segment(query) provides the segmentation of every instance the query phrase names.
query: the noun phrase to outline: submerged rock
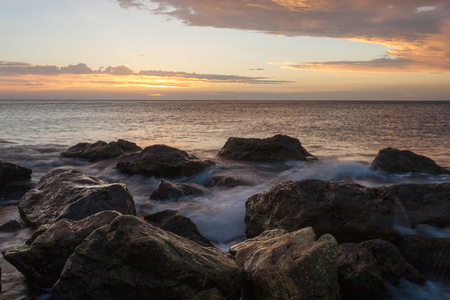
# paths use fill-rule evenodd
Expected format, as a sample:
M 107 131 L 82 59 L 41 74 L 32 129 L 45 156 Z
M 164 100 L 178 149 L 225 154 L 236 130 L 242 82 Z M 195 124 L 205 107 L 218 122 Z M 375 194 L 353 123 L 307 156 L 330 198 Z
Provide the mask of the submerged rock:
M 153 191 L 150 195 L 150 200 L 164 200 L 175 199 L 185 197 L 191 197 L 204 196 L 204 192 L 201 189 L 189 184 L 183 183 L 171 183 L 167 180 L 161 179 L 157 189 Z
M 215 288 L 227 299 L 238 299 L 245 276 L 244 271 L 231 256 L 214 248 L 201 246 L 194 242 L 146 223 L 133 216 L 120 216 L 111 223 L 96 230 L 84 240 L 67 262 L 59 280 L 54 286 L 52 293 L 53 299 L 181 299 L 190 299 L 207 291 Z
M 406 173 L 411 172 L 418 173 L 441 174 L 450 174 L 450 171 L 438 165 L 431 159 L 408 150 L 400 150 L 393 148 L 385 148 L 380 150 L 377 156 L 372 163 L 372 167 L 389 173 Z
M 411 227 L 420 224 L 427 224 L 439 227 L 450 226 L 450 211 L 447 206 L 450 198 L 450 183 L 436 184 L 402 184 L 385 187 L 369 188 L 353 183 L 333 182 L 311 179 L 295 182 L 288 182 L 280 184 L 267 191 L 253 195 L 246 201 L 246 213 L 245 220 L 247 237 L 254 237 L 266 230 L 280 228 L 292 231 L 311 226 L 318 235 L 330 233 L 340 242 L 360 242 L 365 240 L 381 238 L 388 240 L 395 240 L 398 236 L 395 226 Z
M 425 283 L 425 279 L 414 267 L 407 263 L 398 250 L 393 244 L 383 240 L 376 239 L 363 242 L 359 244 L 353 243 L 346 243 L 339 245 L 338 249 L 339 253 L 338 261 L 339 279 L 341 294 L 343 299 L 385 299 L 389 298 L 389 290 L 391 285 L 396 286 L 402 278 L 420 285 Z
M 7 232 L 13 232 L 22 229 L 22 227 L 20 223 L 16 220 L 11 220 L 1 225 L 0 226 L 0 231 Z
M 247 298 L 253 299 L 339 299 L 339 290 L 337 264 L 337 241 L 330 235 L 326 234 L 317 239 L 312 228 L 308 227 L 291 233 L 278 229 L 267 231 L 258 236 L 231 247 L 230 253 L 234 254 L 239 264 L 243 266 L 247 272 Z
M 73 253 L 76 247 L 92 232 L 96 229 L 111 222 L 115 218 L 122 215 L 115 211 L 103 211 L 79 221 L 73 221 L 69 219 L 63 219 L 51 225 L 44 225 L 22 246 L 8 248 L 2 252 L 5 259 L 19 270 L 32 283 L 41 288 L 50 288 L 55 284 L 59 277 L 69 256 Z
M 222 187 L 233 188 L 233 187 L 249 185 L 249 183 L 238 178 L 229 176 L 215 176 L 210 179 L 210 180 L 208 184 L 208 187 Z
M 143 149 L 132 142 L 120 139 L 116 142 L 107 143 L 103 141 L 98 141 L 95 143 L 80 143 L 71 147 L 67 150 L 61 153 L 62 156 L 67 157 L 73 157 L 78 158 L 87 159 L 91 161 L 97 161 L 121 156 L 123 154 L 126 152 L 130 152 L 139 151 Z
M 31 178 L 32 170 L 28 168 L 24 167 L 1 160 L 0 161 L 0 196 L 11 198 L 18 199 L 31 188 L 29 181 Z
M 407 236 L 399 242 L 398 247 L 406 261 L 412 265 L 418 270 L 432 280 L 450 282 L 450 238 L 438 238 L 415 235 L 413 236 Z
M 108 184 L 99 179 L 92 176 L 88 176 L 76 170 L 56 169 L 41 178 L 36 187 L 25 194 L 20 200 L 18 205 L 20 216 L 27 226 L 32 227 L 37 227 L 44 224 L 55 222 L 64 218 L 75 220 L 81 220 L 100 211 L 107 210 L 115 210 L 123 214 L 136 214 L 133 198 L 126 185 L 119 183 L 114 183 Z
M 272 137 L 264 139 L 252 138 L 242 138 L 230 137 L 220 151 L 218 155 L 224 157 L 240 160 L 255 161 L 279 161 L 298 160 L 303 161 L 314 160 L 318 159 L 312 155 L 304 148 L 302 146 L 299 140 L 285 135 L 276 135 Z
M 155 145 L 144 148 L 145 149 L 138 153 L 125 154 L 120 157 L 116 166 L 118 170 L 126 174 L 142 174 L 148 176 L 154 176 L 162 178 L 174 178 L 178 177 L 191 176 L 201 172 L 208 167 L 214 165 L 214 162 L 206 160 L 204 161 L 200 160 L 184 151 L 164 145 Z

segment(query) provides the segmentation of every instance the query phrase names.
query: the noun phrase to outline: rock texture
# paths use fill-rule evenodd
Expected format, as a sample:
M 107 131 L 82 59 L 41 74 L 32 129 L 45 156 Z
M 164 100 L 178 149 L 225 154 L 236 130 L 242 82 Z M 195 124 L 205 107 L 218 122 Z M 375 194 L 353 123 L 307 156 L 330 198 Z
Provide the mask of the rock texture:
M 398 284 L 401 279 L 405 279 L 414 283 L 421 284 L 425 283 L 425 279 L 416 269 L 406 262 L 396 247 L 387 241 L 377 239 L 363 242 L 359 244 L 353 243 L 346 243 L 339 245 L 338 249 L 339 253 L 338 263 L 340 287 L 341 293 L 343 299 L 388 299 L 390 286 Z
M 380 150 L 377 156 L 372 163 L 373 168 L 381 170 L 390 173 L 406 173 L 411 172 L 418 173 L 441 174 L 450 174 L 450 171 L 438 165 L 431 159 L 408 150 L 400 150 L 393 148 L 385 148 Z
M 153 191 L 150 195 L 150 200 L 163 200 L 176 199 L 186 197 L 191 197 L 204 196 L 204 192 L 199 188 L 193 185 L 188 184 L 184 183 L 171 183 L 167 180 L 161 179 L 157 189 Z
M 59 280 L 55 285 L 52 292 L 52 299 L 190 299 L 208 290 L 216 288 L 226 299 L 238 299 L 245 275 L 243 269 L 229 255 L 214 248 L 203 247 L 191 241 L 148 224 L 133 216 L 120 216 L 111 223 L 96 230 L 78 247 L 68 261 Z
M 41 225 L 55 222 L 64 218 L 75 220 L 81 220 L 100 211 L 107 210 L 115 210 L 123 214 L 136 214 L 133 198 L 130 192 L 124 184 L 118 183 L 114 183 L 108 184 L 97 178 L 86 175 L 76 170 L 56 169 L 43 176 L 35 188 L 26 193 L 20 200 L 18 205 L 20 216 L 27 226 L 32 227 L 38 227 Z
M 404 184 L 375 188 L 369 188 L 353 183 L 332 182 L 311 179 L 296 182 L 288 182 L 280 184 L 267 191 L 251 196 L 246 203 L 246 213 L 245 220 L 247 237 L 254 237 L 266 230 L 280 228 L 292 231 L 309 226 L 319 235 L 330 233 L 340 242 L 359 242 L 370 239 L 380 238 L 394 241 L 398 236 L 395 225 L 408 227 L 420 224 L 427 224 L 439 227 L 450 226 L 450 210 L 449 206 L 450 192 L 450 183 L 436 184 Z
M 238 178 L 229 176 L 215 176 L 210 179 L 210 180 L 208 184 L 208 187 L 222 187 L 233 188 L 233 187 L 249 185 L 249 183 L 242 180 Z
M 301 161 L 316 160 L 316 158 L 303 148 L 299 140 L 285 135 L 276 135 L 272 137 L 264 139 L 250 138 L 242 138 L 230 137 L 218 154 L 220 156 L 238 160 L 255 161 L 278 161 L 299 160 Z
M 427 278 L 437 281 L 443 281 L 450 282 L 450 238 L 437 238 L 415 235 L 413 236 L 407 236 L 399 242 L 398 247 L 406 261 L 412 265 L 423 274 L 427 276 Z
M 18 165 L 7 162 L 3 160 L 0 160 L 0 196 L 18 199 L 26 192 L 32 188 L 28 181 L 31 179 L 32 170 Z
M 330 235 L 324 235 L 317 239 L 312 228 L 308 227 L 288 234 L 285 230 L 274 230 L 266 231 L 257 237 L 250 239 L 231 247 L 230 253 L 234 254 L 239 264 L 245 267 L 248 275 L 247 295 L 248 299 L 339 299 L 339 290 L 337 264 L 337 241 Z
M 8 248 L 2 252 L 4 258 L 18 269 L 32 283 L 41 288 L 50 288 L 55 284 L 59 277 L 69 256 L 73 253 L 76 247 L 92 232 L 96 229 L 111 222 L 115 218 L 122 215 L 115 211 L 103 211 L 79 221 L 73 221 L 69 219 L 63 219 L 51 225 L 44 225 L 22 246 Z
M 138 153 L 125 154 L 120 157 L 116 166 L 118 170 L 126 174 L 142 174 L 148 176 L 154 176 L 162 178 L 171 178 L 191 176 L 201 172 L 206 168 L 214 164 L 214 162 L 205 160 L 205 161 L 200 160 L 184 151 L 164 145 L 154 145 L 146 148 Z
M 62 156 L 69 157 L 73 157 L 78 158 L 87 159 L 91 161 L 97 161 L 111 158 L 118 157 L 127 152 L 139 151 L 143 149 L 134 143 L 121 139 L 116 142 L 107 143 L 103 141 L 98 141 L 95 143 L 80 143 L 71 147 L 67 150 L 61 153 Z

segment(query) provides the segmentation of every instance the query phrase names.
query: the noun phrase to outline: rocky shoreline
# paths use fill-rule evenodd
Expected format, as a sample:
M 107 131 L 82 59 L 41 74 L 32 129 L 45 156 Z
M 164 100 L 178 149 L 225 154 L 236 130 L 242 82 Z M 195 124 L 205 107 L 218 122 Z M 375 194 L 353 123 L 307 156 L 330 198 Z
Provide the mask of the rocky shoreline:
M 142 218 L 137 217 L 133 197 L 124 183 L 108 183 L 75 170 L 56 169 L 43 176 L 33 189 L 29 182 L 31 170 L 0 160 L 0 192 L 8 197 L 20 199 L 18 205 L 22 222 L 0 224 L 0 231 L 19 230 L 23 227 L 34 228 L 34 234 L 21 246 L 8 248 L 2 252 L 5 259 L 13 265 L 33 284 L 41 288 L 52 288 L 52 299 L 336 299 L 382 299 L 390 297 L 391 288 L 404 280 L 422 286 L 427 278 L 448 283 L 450 265 L 450 238 L 437 238 L 398 234 L 397 226 L 412 228 L 425 224 L 441 227 L 450 226 L 450 183 L 434 184 L 403 184 L 369 189 L 358 184 L 311 179 L 283 183 L 247 198 L 245 219 L 247 239 L 231 247 L 229 254 L 218 249 L 199 233 L 193 221 L 173 211 L 164 211 Z M 164 145 L 154 145 L 143 149 L 131 142 L 121 140 L 114 142 L 80 143 L 61 153 L 66 157 L 94 161 L 117 159 L 116 169 L 127 175 L 140 174 L 161 179 L 158 188 L 148 196 L 150 200 L 164 201 L 177 198 L 188 199 L 202 194 L 201 186 L 184 183 L 171 183 L 168 179 L 191 176 L 204 172 L 215 162 L 202 160 L 184 151 Z M 279 135 L 266 139 L 230 138 L 218 155 L 226 159 L 265 162 L 296 160 L 312 163 L 318 159 L 304 149 L 298 139 Z M 441 167 L 430 159 L 410 151 L 387 148 L 381 150 L 372 163 L 372 168 L 391 173 L 407 173 L 450 174 L 449 170 Z M 225 188 L 252 184 L 233 177 L 211 177 L 204 185 Z

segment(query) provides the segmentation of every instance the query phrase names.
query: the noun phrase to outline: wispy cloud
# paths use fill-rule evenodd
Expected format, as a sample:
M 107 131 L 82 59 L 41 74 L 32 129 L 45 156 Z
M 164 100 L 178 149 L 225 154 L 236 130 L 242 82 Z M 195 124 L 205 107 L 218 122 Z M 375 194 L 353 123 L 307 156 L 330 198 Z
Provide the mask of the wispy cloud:
M 401 60 L 384 61 L 391 64 L 386 71 L 396 68 L 397 72 L 446 72 L 450 71 L 450 2 L 446 0 L 361 0 L 357 1 L 351 0 L 231 0 L 227 1 L 213 0 L 117 0 L 121 7 L 128 8 L 134 7 L 140 9 L 157 6 L 153 13 L 164 14 L 182 20 L 186 25 L 251 30 L 280 35 L 326 37 L 355 40 L 385 44 L 391 49 L 385 55 Z M 373 64 L 380 66 L 380 62 L 375 60 Z

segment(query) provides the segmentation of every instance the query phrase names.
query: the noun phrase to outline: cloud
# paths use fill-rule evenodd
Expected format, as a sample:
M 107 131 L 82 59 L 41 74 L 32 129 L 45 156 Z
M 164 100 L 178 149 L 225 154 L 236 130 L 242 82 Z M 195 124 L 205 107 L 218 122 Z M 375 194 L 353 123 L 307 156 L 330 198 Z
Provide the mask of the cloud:
M 192 26 L 204 26 L 245 30 L 252 30 L 276 35 L 326 37 L 364 41 L 387 45 L 390 49 L 386 55 L 414 62 L 403 72 L 435 71 L 438 65 L 441 72 L 446 72 L 450 70 L 449 26 L 450 14 L 450 2 L 446 0 L 355 0 L 231 0 L 227 1 L 217 0 L 117 0 L 121 7 L 127 8 L 134 7 L 140 9 L 157 6 L 152 12 L 162 14 L 181 20 L 186 24 Z M 396 64 L 400 71 L 403 64 Z

